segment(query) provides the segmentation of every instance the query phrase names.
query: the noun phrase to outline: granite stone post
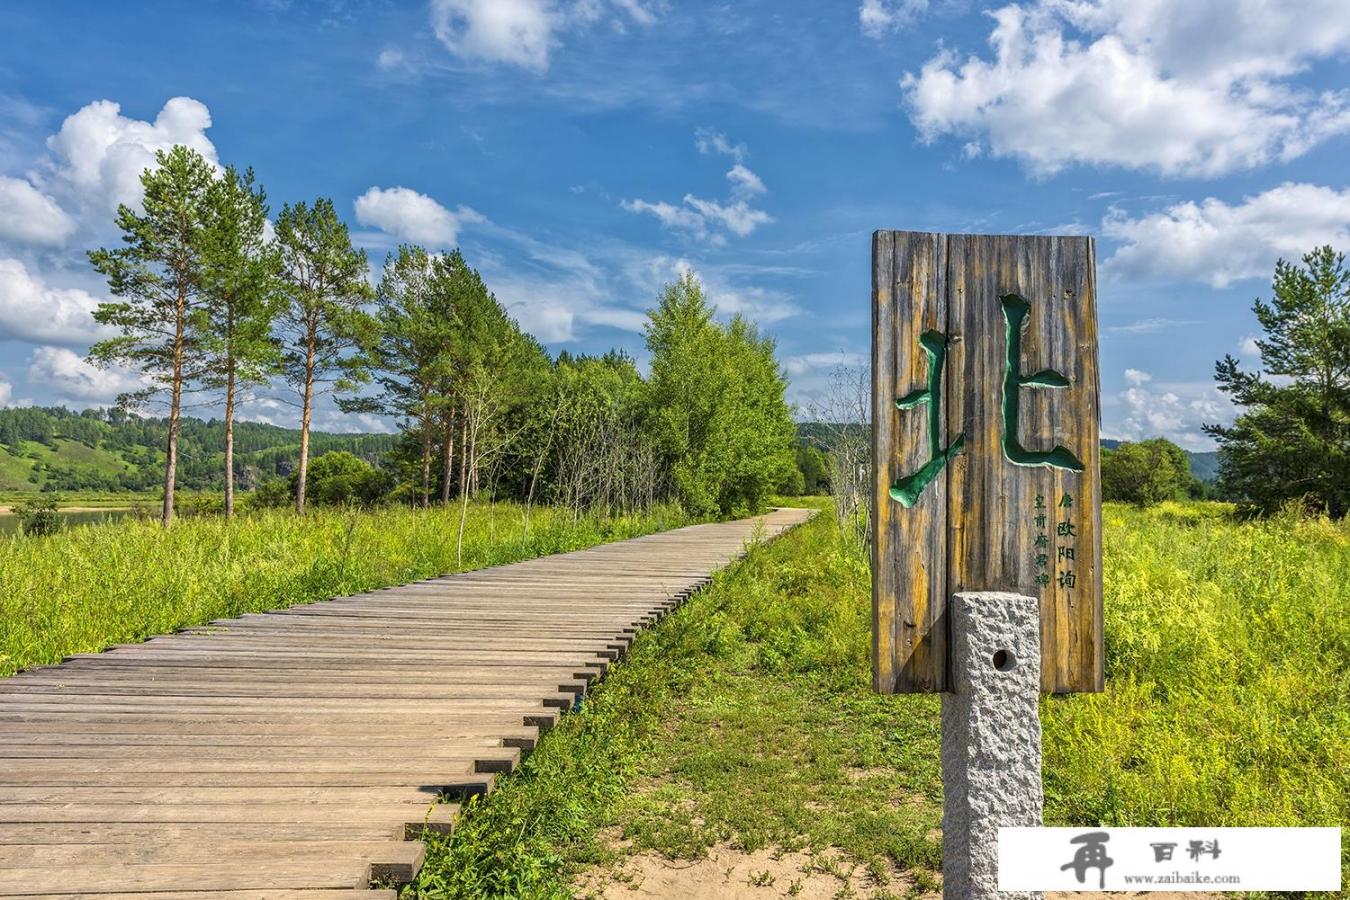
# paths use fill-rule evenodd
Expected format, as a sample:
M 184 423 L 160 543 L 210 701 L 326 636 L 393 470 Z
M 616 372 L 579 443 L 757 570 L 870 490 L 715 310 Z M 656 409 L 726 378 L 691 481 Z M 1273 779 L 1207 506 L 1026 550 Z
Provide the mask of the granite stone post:
M 1040 892 L 997 892 L 997 827 L 1042 825 L 1041 734 L 1038 711 L 1041 659 L 1039 602 L 1034 598 L 1000 591 L 956 593 L 949 604 L 951 691 L 942 695 L 942 777 L 944 789 L 943 838 L 943 895 L 948 900 L 1038 900 Z

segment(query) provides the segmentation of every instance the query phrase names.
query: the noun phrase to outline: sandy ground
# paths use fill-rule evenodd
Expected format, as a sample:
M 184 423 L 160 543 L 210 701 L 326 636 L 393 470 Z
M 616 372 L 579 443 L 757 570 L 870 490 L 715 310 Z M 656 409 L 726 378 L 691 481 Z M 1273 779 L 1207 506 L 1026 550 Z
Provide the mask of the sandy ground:
M 877 884 L 864 868 L 842 861 L 837 854 L 812 855 L 808 853 L 762 850 L 751 853 L 719 845 L 705 859 L 690 861 L 671 861 L 657 854 L 637 854 L 627 857 L 617 869 L 594 870 L 576 882 L 575 896 L 592 900 L 770 900 L 774 898 L 795 898 L 799 900 L 834 900 L 841 897 L 869 900 L 879 894 L 887 897 L 904 896 L 913 885 L 913 879 L 898 871 L 890 872 L 890 884 Z M 1222 895 L 1196 892 L 1047 892 L 1047 900 L 1219 900 Z M 939 895 L 932 892 L 918 896 L 938 900 Z
M 1219 900 L 1224 895 L 1212 893 L 1159 891 L 1141 892 L 1125 892 L 1047 892 L 1045 896 L 1049 900 Z
M 719 845 L 704 860 L 672 861 L 656 854 L 636 854 L 626 858 L 617 870 L 599 870 L 589 873 L 576 884 L 576 897 L 598 900 L 639 900 L 643 898 L 677 898 L 681 900 L 770 900 L 774 898 L 796 898 L 800 900 L 834 900 L 840 896 L 866 900 L 886 891 L 886 896 L 903 896 L 914 882 L 902 873 L 892 872 L 889 885 L 878 885 L 863 867 L 842 861 L 838 855 L 761 850 L 750 853 Z

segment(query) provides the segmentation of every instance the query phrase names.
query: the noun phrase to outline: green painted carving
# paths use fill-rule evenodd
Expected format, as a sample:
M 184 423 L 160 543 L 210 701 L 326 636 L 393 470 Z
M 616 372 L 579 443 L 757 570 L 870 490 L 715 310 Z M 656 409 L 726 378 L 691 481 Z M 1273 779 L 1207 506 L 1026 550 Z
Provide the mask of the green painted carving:
M 1059 372 L 1048 369 L 1021 377 L 1021 326 L 1030 309 L 1030 302 L 1015 293 L 1000 297 L 1006 323 L 1006 354 L 1002 401 L 1003 423 L 1003 448 L 1006 459 L 1017 465 L 1050 467 L 1076 472 L 1083 472 L 1084 466 L 1067 448 L 1057 445 L 1048 452 L 1029 451 L 1021 443 L 1019 437 L 1020 390 L 1024 387 L 1064 388 L 1069 386 L 1069 380 Z
M 947 351 L 947 338 L 940 332 L 931 329 L 920 336 L 919 343 L 928 356 L 928 380 L 926 388 L 916 391 L 896 400 L 896 407 L 901 410 L 909 410 L 927 404 L 930 460 L 916 472 L 899 480 L 889 490 L 890 497 L 906 508 L 913 507 L 922 493 L 952 457 L 956 455 L 964 444 L 964 433 L 958 434 L 950 446 L 945 449 L 940 447 L 942 373 Z

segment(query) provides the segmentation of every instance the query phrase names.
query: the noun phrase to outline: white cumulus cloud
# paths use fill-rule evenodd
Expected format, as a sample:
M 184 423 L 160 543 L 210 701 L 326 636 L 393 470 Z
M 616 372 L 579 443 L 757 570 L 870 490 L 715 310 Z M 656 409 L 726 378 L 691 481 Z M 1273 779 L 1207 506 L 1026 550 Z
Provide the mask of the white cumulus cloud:
M 900 30 L 911 23 L 928 8 L 928 0 L 863 0 L 859 8 L 859 23 L 864 33 L 870 37 L 880 38 L 891 32 Z
M 13 259 L 0 259 L 0 339 L 21 340 L 44 343 L 82 345 L 107 336 L 107 331 L 93 321 L 92 312 L 100 301 L 86 291 L 78 288 L 58 288 L 47 284 L 38 273 L 30 272 L 23 262 Z
M 749 236 L 759 225 L 772 222 L 773 218 L 766 212 L 752 208 L 743 200 L 737 200 L 729 204 L 724 204 L 699 198 L 688 193 L 684 198 L 684 203 L 698 212 L 705 222 L 717 223 L 738 236 Z
M 700 153 L 705 155 L 718 154 L 729 156 L 740 163 L 749 152 L 743 143 L 732 143 L 725 134 L 712 129 L 704 128 L 698 128 L 695 132 L 695 144 Z
M 1350 131 L 1350 90 L 1316 91 L 1301 88 L 1290 78 L 1311 63 L 1350 50 L 1350 4 L 1335 0 L 1037 0 L 992 11 L 991 57 L 961 57 L 946 48 L 901 81 L 912 120 L 927 141 L 945 135 L 982 140 L 994 156 L 1019 158 L 1036 174 L 1050 174 L 1072 164 L 1103 164 L 1180 175 L 1214 176 L 1296 157 L 1329 137 Z
M 138 207 L 142 194 L 140 179 L 143 170 L 155 167 L 155 153 L 181 144 L 195 150 L 213 164 L 218 164 L 215 147 L 205 133 L 212 123 L 207 106 L 190 97 L 176 97 L 167 101 L 152 123 L 122 116 L 120 104 L 107 100 L 92 102 L 65 119 L 59 131 L 46 141 L 52 157 L 45 162 L 41 175 L 44 187 L 60 199 L 68 199 L 98 224 L 111 224 L 110 215 L 120 203 Z
M 0 176 L 0 239 L 30 244 L 60 245 L 76 231 L 76 222 L 51 198 L 25 180 Z
M 730 277 L 726 267 L 705 266 L 696 264 L 687 258 L 659 255 L 646 259 L 632 269 L 631 276 L 643 294 L 658 295 L 664 286 L 687 274 L 696 276 L 703 286 L 706 299 L 721 317 L 728 318 L 738 314 L 761 326 L 775 323 L 797 316 L 803 311 L 789 296 L 781 291 L 757 285 L 748 285 Z
M 548 68 L 552 51 L 560 45 L 562 34 L 570 30 L 581 30 L 607 18 L 620 31 L 626 19 L 644 26 L 655 23 L 657 5 L 636 0 L 574 0 L 568 3 L 557 0 L 431 0 L 430 12 L 433 31 L 442 44 L 454 54 L 465 58 L 510 64 L 540 72 Z
M 382 188 L 372 187 L 354 201 L 356 217 L 359 223 L 376 228 L 401 239 L 437 247 L 451 247 L 457 244 L 460 230 L 467 223 L 483 223 L 484 217 L 469 207 L 460 206 L 454 213 L 426 195 L 405 187 Z
M 0 407 L 8 406 L 12 397 L 12 384 L 6 380 L 0 378 Z
M 740 163 L 736 163 L 726 174 L 727 179 L 731 182 L 733 194 L 741 196 L 749 196 L 766 193 L 766 187 L 758 175 Z
M 1350 245 L 1350 191 L 1308 184 L 1285 183 L 1234 205 L 1214 198 L 1179 203 L 1160 211 L 1134 218 L 1115 210 L 1104 219 L 1101 233 L 1123 243 L 1103 266 L 1108 275 L 1139 279 L 1170 279 L 1203 281 L 1220 288 L 1244 278 L 1270 278 L 1277 258 L 1296 260 L 1314 247 L 1329 243 L 1340 248 Z
M 73 351 L 62 347 L 40 346 L 35 348 L 29 360 L 28 375 L 30 383 L 42 385 L 62 399 L 101 404 L 112 404 L 118 395 L 140 389 L 146 385 L 145 379 L 133 371 L 115 367 L 106 369 L 94 366 Z
M 1164 437 L 1185 448 L 1193 450 L 1212 449 L 1212 442 L 1203 432 L 1201 426 L 1205 424 L 1223 424 L 1232 420 L 1233 409 L 1228 399 L 1215 388 L 1212 382 L 1155 384 L 1151 373 L 1131 368 L 1124 371 L 1126 386 L 1111 405 L 1118 413 L 1115 424 L 1106 426 L 1106 436 L 1122 440 L 1135 441 L 1158 437 Z
M 620 206 L 630 212 L 652 215 L 665 226 L 717 244 L 725 243 L 727 233 L 742 237 L 748 236 L 761 225 L 775 221 L 769 213 L 751 206 L 749 200 L 767 192 L 764 182 L 742 162 L 748 151 L 744 144 L 733 144 L 724 134 L 700 127 L 695 134 L 696 146 L 701 154 L 731 156 L 736 162 L 726 174 L 732 195 L 731 202 L 725 203 L 686 193 L 679 205 L 663 201 L 649 201 L 640 199 L 622 200 Z

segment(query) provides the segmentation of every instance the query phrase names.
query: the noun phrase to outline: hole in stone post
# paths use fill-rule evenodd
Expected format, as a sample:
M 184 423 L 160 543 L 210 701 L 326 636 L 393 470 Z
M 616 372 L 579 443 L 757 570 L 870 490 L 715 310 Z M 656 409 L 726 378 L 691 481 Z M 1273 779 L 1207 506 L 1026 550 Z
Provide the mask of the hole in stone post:
M 1011 649 L 999 649 L 993 655 L 993 664 L 996 670 L 1003 672 L 1010 672 L 1016 668 L 1017 662 L 1015 655 Z

